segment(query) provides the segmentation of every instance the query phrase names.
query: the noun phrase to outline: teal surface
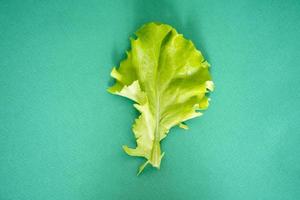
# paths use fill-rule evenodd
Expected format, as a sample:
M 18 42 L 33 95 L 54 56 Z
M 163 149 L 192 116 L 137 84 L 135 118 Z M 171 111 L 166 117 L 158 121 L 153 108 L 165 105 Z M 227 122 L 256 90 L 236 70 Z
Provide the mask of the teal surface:
M 0 0 L 0 200 L 117 200 L 121 199 L 136 200 L 190 200 L 194 199 L 209 200 L 295 200 L 300 198 L 300 0 L 272 0 L 238 1 L 193 0 L 147 1 L 130 0 L 118 1 L 26 1 Z M 194 42 L 211 64 L 216 90 L 211 96 L 211 106 L 202 117 L 189 121 L 190 130 L 173 129 L 162 145 L 166 153 L 160 171 L 148 167 L 141 176 L 136 177 L 136 169 L 143 160 L 127 156 L 121 149 L 122 144 L 134 145 L 131 126 L 137 114 L 130 101 L 107 93 L 106 89 L 112 82 L 109 76 L 112 67 L 125 57 L 125 50 L 129 48 L 129 38 L 138 27 L 148 21 L 158 21 L 170 24 Z

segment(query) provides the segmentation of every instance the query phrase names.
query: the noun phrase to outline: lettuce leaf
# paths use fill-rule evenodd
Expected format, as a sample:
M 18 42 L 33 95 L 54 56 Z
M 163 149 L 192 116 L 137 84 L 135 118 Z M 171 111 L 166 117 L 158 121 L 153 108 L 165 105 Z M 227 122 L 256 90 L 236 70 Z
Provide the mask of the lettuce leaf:
M 167 24 L 149 23 L 144 25 L 135 33 L 136 39 L 131 38 L 131 50 L 127 52 L 127 58 L 121 62 L 119 67 L 112 70 L 111 75 L 116 81 L 114 85 L 108 89 L 110 93 L 128 98 L 134 101 L 134 107 L 140 112 L 140 116 L 136 119 L 132 129 L 136 140 L 137 145 L 134 149 L 124 145 L 123 148 L 126 153 L 131 156 L 136 156 L 143 157 L 147 160 L 139 168 L 138 174 L 142 172 L 145 167 L 150 164 L 154 167 L 159 168 L 162 159 L 164 155 L 161 150 L 160 142 L 166 137 L 170 129 L 177 125 L 185 130 L 189 127 L 183 122 L 196 117 L 201 116 L 200 110 L 206 109 L 209 104 L 209 99 L 206 94 L 213 90 L 213 83 L 209 71 L 209 64 L 203 57 L 200 51 L 196 49 L 192 41 L 185 39 L 182 34 L 178 34 L 176 30 Z

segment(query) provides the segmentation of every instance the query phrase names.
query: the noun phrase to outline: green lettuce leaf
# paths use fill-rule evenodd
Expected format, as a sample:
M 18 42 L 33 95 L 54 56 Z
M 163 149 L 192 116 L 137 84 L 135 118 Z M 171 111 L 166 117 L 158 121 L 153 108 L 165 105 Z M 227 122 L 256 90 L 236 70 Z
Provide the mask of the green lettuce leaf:
M 144 25 L 135 33 L 136 39 L 131 38 L 131 50 L 127 52 L 127 58 L 121 62 L 119 67 L 112 70 L 111 75 L 116 81 L 114 85 L 108 89 L 110 93 L 126 97 L 134 101 L 134 107 L 140 112 L 140 116 L 136 119 L 132 129 L 137 143 L 136 148 L 131 148 L 125 145 L 123 147 L 124 151 L 131 156 L 136 156 L 143 157 L 147 160 L 140 166 L 138 174 L 142 172 L 145 167 L 150 164 L 154 167 L 159 168 L 164 154 L 161 150 L 160 142 L 166 137 L 170 129 L 177 125 L 185 130 L 189 127 L 183 122 L 196 117 L 201 116 L 200 110 L 206 109 L 209 104 L 209 98 L 205 95 L 213 89 L 213 84 L 209 71 L 209 64 L 203 57 L 200 51 L 196 49 L 192 41 L 185 39 L 182 34 L 178 34 L 176 30 L 167 24 L 149 23 Z

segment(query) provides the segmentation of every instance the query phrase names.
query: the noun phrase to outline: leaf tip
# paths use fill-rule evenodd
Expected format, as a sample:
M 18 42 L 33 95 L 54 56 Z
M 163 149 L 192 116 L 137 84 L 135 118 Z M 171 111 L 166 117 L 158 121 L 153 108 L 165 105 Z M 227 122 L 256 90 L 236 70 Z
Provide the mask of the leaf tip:
M 212 82 L 214 81 L 206 81 L 205 84 L 206 88 L 210 91 L 213 91 L 215 87 L 214 83 Z
M 183 122 L 181 123 L 179 123 L 179 127 L 183 129 L 188 130 L 190 128 Z

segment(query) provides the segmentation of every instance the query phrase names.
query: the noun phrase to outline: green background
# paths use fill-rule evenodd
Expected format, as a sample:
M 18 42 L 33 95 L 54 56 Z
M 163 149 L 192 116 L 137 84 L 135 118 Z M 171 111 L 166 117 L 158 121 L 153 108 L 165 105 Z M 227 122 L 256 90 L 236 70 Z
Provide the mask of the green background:
M 0 200 L 97 200 L 101 199 L 156 200 L 174 199 L 183 200 L 197 199 L 206 200 L 300 200 L 300 0 L 286 0 L 226 1 L 202 0 L 184 1 L 180 0 L 144 1 L 135 0 L 113 1 L 20 1 L 0 0 Z M 127 156 L 121 149 L 122 144 L 135 145 L 130 126 L 137 114 L 129 100 L 106 93 L 106 89 L 112 82 L 109 76 L 111 69 L 125 57 L 125 52 L 129 47 L 129 38 L 138 27 L 148 21 L 158 21 L 170 24 L 194 42 L 212 65 L 212 73 L 216 88 L 209 108 L 202 117 L 189 121 L 190 131 L 173 128 L 162 145 L 166 153 L 160 171 L 148 167 L 141 176 L 136 177 L 136 169 L 144 160 Z

